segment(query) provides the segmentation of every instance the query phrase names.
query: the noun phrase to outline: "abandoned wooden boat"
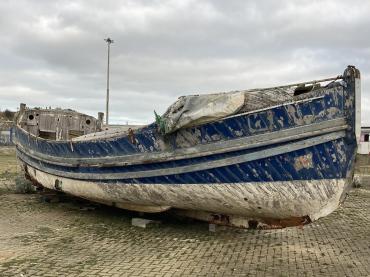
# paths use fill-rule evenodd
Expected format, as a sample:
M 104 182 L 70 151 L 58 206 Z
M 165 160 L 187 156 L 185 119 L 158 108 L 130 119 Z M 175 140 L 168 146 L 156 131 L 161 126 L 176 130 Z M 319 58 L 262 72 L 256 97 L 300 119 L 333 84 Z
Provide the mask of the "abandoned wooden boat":
M 360 130 L 360 72 L 350 65 L 341 76 L 279 87 L 214 94 L 181 97 L 161 116 L 156 116 L 156 122 L 136 129 L 122 130 L 102 130 L 102 114 L 99 119 L 68 110 L 27 109 L 23 104 L 18 115 L 13 137 L 17 148 L 17 156 L 28 177 L 37 185 L 64 192 L 94 201 L 126 209 L 144 212 L 159 212 L 174 209 L 181 214 L 216 223 L 244 227 L 282 227 L 303 224 L 327 215 L 336 209 L 343 199 L 352 182 L 355 156 Z

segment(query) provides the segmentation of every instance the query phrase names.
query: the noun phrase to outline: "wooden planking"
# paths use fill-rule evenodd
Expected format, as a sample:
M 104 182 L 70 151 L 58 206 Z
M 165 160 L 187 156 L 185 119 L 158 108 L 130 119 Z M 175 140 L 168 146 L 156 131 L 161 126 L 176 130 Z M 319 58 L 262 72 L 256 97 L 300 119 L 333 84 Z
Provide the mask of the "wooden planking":
M 199 164 L 194 164 L 169 168 L 141 171 L 117 173 L 89 173 L 71 172 L 63 171 L 49 167 L 39 162 L 35 162 L 24 153 L 17 148 L 17 156 L 26 163 L 40 170 L 54 175 L 83 180 L 111 180 L 135 178 L 141 178 L 157 176 L 161 176 L 193 172 L 227 166 L 247 162 L 283 154 L 317 145 L 345 137 L 345 131 L 339 131 L 337 132 L 331 133 L 279 146 L 266 150 L 262 150 L 233 157 L 231 157 L 209 161 Z
M 80 166 L 121 166 L 168 161 L 199 157 L 248 149 L 305 138 L 324 134 L 341 130 L 345 130 L 347 126 L 344 118 L 331 120 L 322 122 L 269 133 L 240 138 L 227 141 L 222 141 L 209 144 L 163 152 L 157 153 L 149 153 L 118 156 L 110 156 L 102 158 L 75 158 L 55 157 L 50 155 L 46 155 L 23 147 L 19 144 L 16 145 L 23 152 L 32 158 L 56 165 L 77 167 Z

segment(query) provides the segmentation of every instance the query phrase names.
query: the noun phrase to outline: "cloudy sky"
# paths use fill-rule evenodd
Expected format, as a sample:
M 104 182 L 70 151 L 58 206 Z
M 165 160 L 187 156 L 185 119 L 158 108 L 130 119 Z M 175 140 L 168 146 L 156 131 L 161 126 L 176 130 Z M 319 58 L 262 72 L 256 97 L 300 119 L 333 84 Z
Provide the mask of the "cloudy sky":
M 348 64 L 355 65 L 362 71 L 362 96 L 363 122 L 370 125 L 370 1 L 360 0 L 345 1 L 335 0 L 266 1 L 176 0 L 141 1 L 85 0 L 0 0 L 0 109 L 16 109 L 21 101 L 30 106 L 46 106 L 70 108 L 96 116 L 97 112 L 105 110 L 106 68 L 106 45 L 103 39 L 109 36 L 116 40 L 111 49 L 111 123 L 147 123 L 153 120 L 153 109 L 161 113 L 180 95 L 262 87 L 340 75 Z

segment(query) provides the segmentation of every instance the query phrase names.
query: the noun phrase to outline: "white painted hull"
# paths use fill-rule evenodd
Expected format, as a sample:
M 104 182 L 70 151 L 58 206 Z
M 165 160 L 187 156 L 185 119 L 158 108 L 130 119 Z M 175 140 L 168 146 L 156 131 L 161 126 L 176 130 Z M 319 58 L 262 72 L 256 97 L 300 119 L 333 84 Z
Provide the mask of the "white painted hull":
M 48 189 L 61 190 L 66 193 L 94 201 L 126 209 L 147 212 L 159 212 L 174 208 L 183 210 L 198 211 L 229 215 L 244 218 L 262 219 L 266 218 L 283 219 L 289 218 L 308 217 L 312 221 L 329 214 L 337 208 L 350 185 L 352 179 L 332 179 L 300 181 L 239 183 L 197 184 L 180 184 L 176 185 L 160 184 L 145 184 L 103 183 L 69 179 L 52 175 L 27 166 L 27 174 L 35 181 Z

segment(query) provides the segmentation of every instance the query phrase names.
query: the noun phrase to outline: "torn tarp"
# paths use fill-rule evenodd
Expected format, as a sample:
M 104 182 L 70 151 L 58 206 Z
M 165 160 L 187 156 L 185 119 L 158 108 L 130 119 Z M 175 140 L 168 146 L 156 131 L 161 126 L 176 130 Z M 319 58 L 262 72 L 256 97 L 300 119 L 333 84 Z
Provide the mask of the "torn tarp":
M 175 103 L 171 105 L 165 113 L 161 116 L 156 115 L 156 121 L 162 133 L 167 134 L 171 133 L 181 128 L 190 127 L 221 119 L 234 114 L 251 111 L 267 107 L 288 101 L 293 100 L 293 96 L 294 88 L 286 87 L 283 89 L 278 88 L 270 89 L 237 91 L 226 93 L 210 94 L 183 96 L 178 99 Z
M 173 132 L 184 127 L 189 127 L 216 120 L 235 113 L 243 107 L 244 103 L 244 93 L 240 92 L 235 92 L 231 93 L 225 93 L 215 94 L 199 95 L 181 96 L 175 103 L 171 105 L 163 116 L 159 119 L 157 116 L 157 124 L 160 119 L 161 130 L 165 134 Z

